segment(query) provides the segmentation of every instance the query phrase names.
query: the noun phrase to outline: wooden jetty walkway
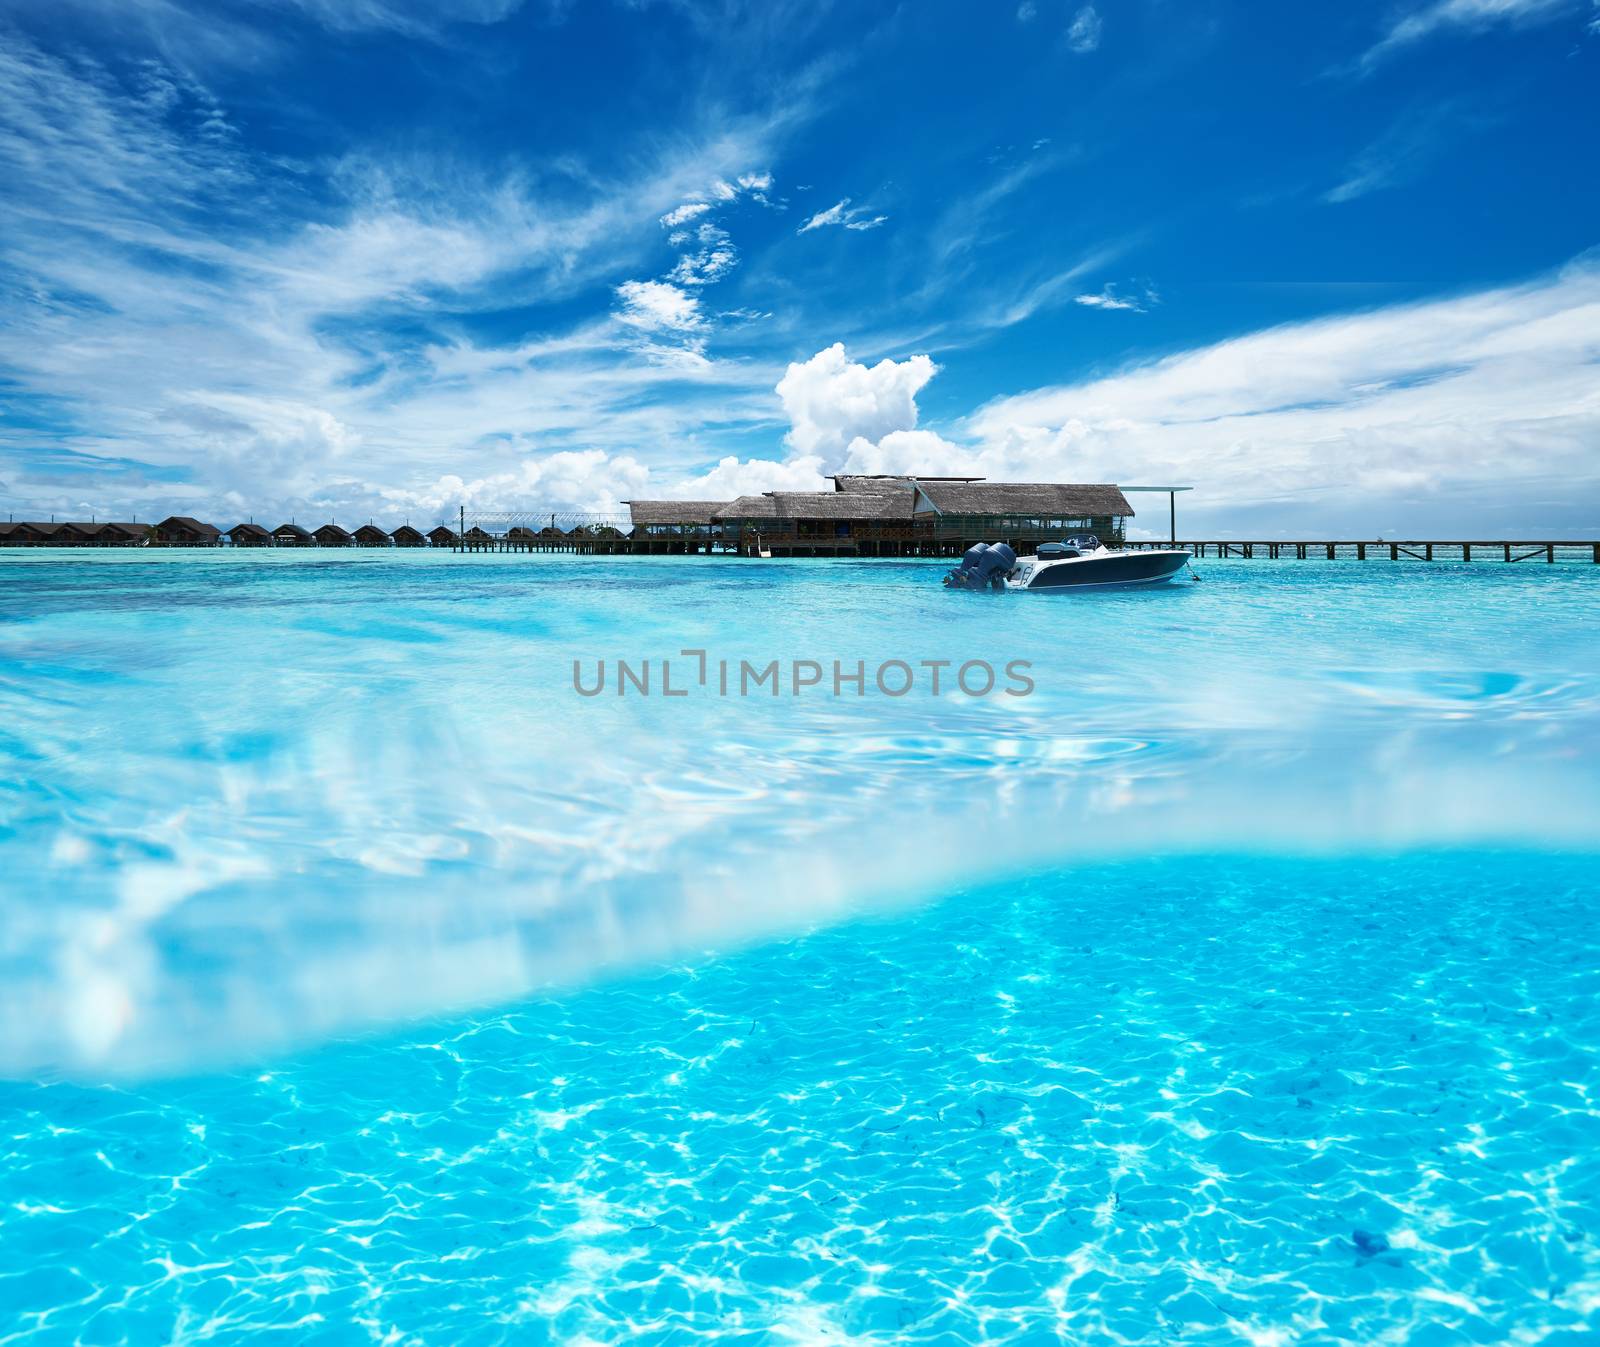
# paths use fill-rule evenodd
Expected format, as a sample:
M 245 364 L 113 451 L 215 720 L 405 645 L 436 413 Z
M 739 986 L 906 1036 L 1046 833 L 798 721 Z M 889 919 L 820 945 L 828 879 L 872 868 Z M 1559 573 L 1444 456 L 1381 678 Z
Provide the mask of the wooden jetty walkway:
M 930 538 L 924 535 L 865 539 L 799 539 L 763 538 L 759 535 L 716 538 L 632 538 L 612 529 L 608 535 L 490 533 L 469 528 L 454 549 L 466 553 L 512 552 L 593 555 L 702 555 L 863 558 L 959 557 L 979 539 Z M 1295 559 L 1479 562 L 1488 559 L 1506 563 L 1576 561 L 1600 564 L 1600 541 L 1488 540 L 1458 541 L 1424 540 L 1190 540 L 1111 540 L 1111 545 L 1136 550 L 1184 548 L 1200 559 Z M 1019 553 L 1032 550 L 1033 540 L 1019 539 L 1012 543 Z
M 1369 558 L 1424 561 L 1447 560 L 1467 562 L 1488 559 L 1511 563 L 1533 560 L 1554 564 L 1558 559 L 1579 560 L 1600 564 L 1600 541 L 1505 541 L 1377 540 L 1367 541 L 1203 540 L 1174 542 L 1135 539 L 1122 545 L 1137 550 L 1179 547 L 1192 551 L 1197 558 L 1342 559 L 1365 561 Z

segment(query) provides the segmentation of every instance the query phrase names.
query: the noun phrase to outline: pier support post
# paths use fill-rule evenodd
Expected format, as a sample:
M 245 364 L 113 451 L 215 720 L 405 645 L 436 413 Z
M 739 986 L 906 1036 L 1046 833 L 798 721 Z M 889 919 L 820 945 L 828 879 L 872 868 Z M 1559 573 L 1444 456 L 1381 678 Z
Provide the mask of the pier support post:
M 1555 559 L 1555 551 L 1554 544 L 1546 544 L 1546 558 L 1547 563 L 1553 563 Z
M 1363 542 L 1357 544 L 1357 559 L 1363 561 L 1367 560 L 1366 551 L 1366 544 Z
M 1463 562 L 1470 562 L 1472 558 L 1471 543 L 1462 543 Z
M 1397 544 L 1390 544 L 1390 559 L 1396 562 L 1399 558 L 1399 549 Z

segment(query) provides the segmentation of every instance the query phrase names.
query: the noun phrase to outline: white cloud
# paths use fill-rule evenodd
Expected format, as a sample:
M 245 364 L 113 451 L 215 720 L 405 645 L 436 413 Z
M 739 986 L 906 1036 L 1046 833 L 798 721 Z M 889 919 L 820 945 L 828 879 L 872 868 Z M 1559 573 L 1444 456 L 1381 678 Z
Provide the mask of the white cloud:
M 1570 9 L 1570 0 L 1435 0 L 1397 19 L 1380 41 L 1365 53 L 1359 64 L 1367 70 L 1395 51 L 1445 30 L 1481 31 L 1497 24 L 1529 24 L 1552 18 Z
M 971 447 L 952 442 L 934 432 L 925 430 L 896 430 L 885 434 L 875 442 L 860 436 L 851 440 L 842 471 L 870 475 L 877 474 L 968 475 L 975 454 Z
M 1092 52 L 1099 47 L 1103 28 L 1103 20 L 1093 5 L 1085 5 L 1076 12 L 1067 30 L 1067 44 L 1073 52 L 1084 54 Z
M 1155 303 L 1155 293 L 1147 289 L 1144 301 L 1116 294 L 1114 285 L 1109 283 L 1099 292 L 1078 294 L 1073 302 L 1083 306 L 1112 311 L 1146 312 L 1146 303 Z
M 700 246 L 694 251 L 683 254 L 670 273 L 670 279 L 678 285 L 703 286 L 721 280 L 737 265 L 738 255 L 727 232 L 708 222 L 700 225 L 695 234 Z
M 725 120 L 615 182 L 532 160 L 507 177 L 477 180 L 461 163 L 357 156 L 315 167 L 246 159 L 219 104 L 187 76 L 153 62 L 125 81 L 81 57 L 66 62 L 18 38 L 0 45 L 0 259 L 8 287 L 0 355 L 9 383 L 0 429 L 0 509 L 150 517 L 152 512 L 369 515 L 391 491 L 418 491 L 447 472 L 467 482 L 492 481 L 580 445 L 659 461 L 710 430 L 766 425 L 781 364 L 713 361 L 702 350 L 709 327 L 694 291 L 662 277 L 617 288 L 659 245 L 658 216 L 766 157 L 774 123 Z M 519 304 L 553 327 L 517 344 L 485 345 L 462 335 L 476 310 Z M 614 291 L 621 319 L 568 317 L 573 298 Z M 702 280 L 725 267 L 715 241 L 688 230 Z M 315 221 L 296 222 L 312 179 L 320 202 Z M 28 429 L 30 412 L 62 423 L 54 433 Z
M 1594 506 L 1600 473 L 1593 446 L 1600 441 L 1600 268 L 1580 264 L 1555 279 L 1525 286 L 1270 329 L 1098 379 L 1003 399 L 982 408 L 963 428 L 978 445 L 973 470 L 1010 480 L 1191 480 L 1235 511 L 1276 499 L 1315 497 L 1321 509 L 1366 520 L 1395 493 L 1460 493 L 1483 509 L 1541 495 Z
M 696 500 L 728 500 L 743 495 L 775 491 L 819 491 L 832 489 L 832 485 L 823 474 L 823 462 L 815 456 L 805 455 L 782 461 L 759 459 L 741 460 L 733 456 L 723 457 L 714 468 L 675 487 L 670 498 Z
M 660 223 L 663 227 L 672 229 L 684 224 L 708 212 L 712 207 L 707 202 L 693 202 L 684 204 L 661 216 Z
M 773 178 L 770 172 L 763 173 L 749 173 L 740 175 L 737 180 L 738 187 L 746 191 L 757 193 L 769 191 L 773 185 Z
M 938 369 L 926 354 L 898 362 L 887 358 L 870 367 L 849 359 L 842 343 L 836 343 L 802 363 L 791 363 L 776 390 L 792 425 L 786 439 L 797 456 L 817 458 L 830 465 L 838 463 L 853 440 L 860 438 L 875 442 L 893 431 L 915 429 L 917 421 L 916 396 Z
M 1034 0 L 1022 0 L 1016 12 L 1017 21 L 1025 24 L 1032 22 L 1038 15 L 1037 5 Z
M 646 331 L 664 331 L 685 332 L 697 330 L 704 324 L 697 297 L 670 283 L 652 280 L 627 281 L 615 288 L 622 307 L 618 315 L 623 322 Z
M 423 518 L 447 518 L 453 510 L 463 505 L 469 510 L 514 510 L 540 507 L 603 514 L 618 514 L 622 499 L 648 496 L 649 469 L 629 455 L 613 456 L 599 450 L 557 452 L 539 459 L 526 459 L 512 469 L 471 480 L 448 474 L 423 487 L 384 491 L 384 501 L 391 512 L 411 510 Z
M 842 199 L 833 206 L 812 215 L 796 232 L 803 234 L 819 228 L 831 226 L 842 226 L 850 230 L 863 231 L 878 227 L 887 221 L 888 216 L 881 214 L 869 217 L 865 208 L 851 207 L 851 198 Z
M 850 198 L 843 198 L 833 206 L 817 212 L 801 225 L 797 232 L 802 234 L 826 226 L 842 223 L 845 217 L 845 213 L 850 203 Z

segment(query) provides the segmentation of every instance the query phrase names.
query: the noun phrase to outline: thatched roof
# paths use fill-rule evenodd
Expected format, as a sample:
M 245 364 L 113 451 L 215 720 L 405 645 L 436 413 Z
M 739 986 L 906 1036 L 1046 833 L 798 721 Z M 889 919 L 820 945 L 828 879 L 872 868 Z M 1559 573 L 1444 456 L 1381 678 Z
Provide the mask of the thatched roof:
M 725 507 L 728 502 L 718 501 L 695 501 L 647 500 L 625 502 L 629 507 L 632 522 L 635 527 L 649 525 L 670 525 L 709 526 L 713 521 L 713 516 Z
M 454 542 L 457 537 L 456 531 L 451 529 L 447 526 L 441 524 L 428 531 L 427 537 L 434 541 Z
M 835 490 L 841 492 L 894 492 L 904 488 L 910 481 L 947 482 L 975 482 L 985 480 L 981 477 L 912 477 L 908 475 L 833 475 L 831 479 L 835 485 Z
M 390 533 L 370 522 L 357 528 L 354 532 L 354 536 L 357 541 L 364 543 L 386 543 L 390 541 Z
M 1135 513 L 1122 491 L 1114 484 L 984 483 L 946 483 L 918 480 L 916 515 L 994 515 L 1085 518 L 1104 516 L 1131 516 Z
M 312 531 L 312 535 L 318 542 L 324 544 L 345 544 L 352 541 L 351 534 L 335 523 L 330 522 Z
M 416 528 L 407 524 L 403 524 L 392 531 L 392 538 L 398 543 L 418 543 L 424 540 L 424 535 Z
M 187 516 L 171 516 L 154 527 L 159 534 L 168 533 L 188 533 L 215 540 L 221 536 L 221 531 L 209 524 Z
M 265 539 L 273 536 L 264 527 L 251 523 L 239 523 L 226 531 L 227 535 L 236 540 L 242 537 L 258 539 Z
M 909 484 L 902 483 L 898 490 L 862 492 L 776 492 L 755 496 L 743 496 L 725 505 L 712 517 L 716 520 L 908 520 L 911 516 L 912 494 Z
M 293 523 L 285 523 L 272 530 L 273 537 L 280 539 L 286 538 L 301 541 L 310 540 L 312 536 L 310 532 L 301 526 Z

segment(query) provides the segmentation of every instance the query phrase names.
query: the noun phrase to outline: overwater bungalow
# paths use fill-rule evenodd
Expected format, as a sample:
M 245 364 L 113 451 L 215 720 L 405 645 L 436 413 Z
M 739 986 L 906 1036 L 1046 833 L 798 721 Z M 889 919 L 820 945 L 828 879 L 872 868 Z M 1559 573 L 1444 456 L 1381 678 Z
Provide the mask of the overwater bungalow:
M 506 536 L 508 541 L 515 543 L 530 543 L 536 540 L 538 535 L 530 528 L 523 526 L 514 526 L 508 530 Z
M 132 521 L 109 521 L 99 525 L 98 546 L 142 546 L 149 540 L 150 526 Z
M 280 547 L 308 547 L 314 545 L 315 541 L 310 531 L 292 522 L 280 525 L 271 532 L 274 545 Z
M 145 542 L 150 531 L 147 526 L 129 522 L 111 521 L 93 521 L 88 523 L 70 522 L 59 525 L 54 540 L 56 544 L 69 546 L 116 547 L 140 545 Z
M 21 521 L 12 526 L 9 540 L 12 545 L 25 546 L 44 546 L 63 545 L 62 532 L 64 525 L 53 522 Z
M 392 536 L 395 546 L 404 548 L 425 547 L 427 540 L 421 532 L 407 523 L 400 526 L 393 531 Z
M 545 541 L 554 541 L 563 539 L 568 536 L 566 532 L 553 524 L 542 527 L 538 532 L 538 538 Z
M 151 543 L 161 546 L 208 547 L 220 545 L 222 533 L 214 526 L 188 516 L 171 516 L 151 528 Z
M 355 530 L 353 536 L 356 545 L 362 547 L 384 547 L 392 545 L 392 539 L 390 534 L 369 521 Z
M 237 524 L 225 534 L 233 547 L 269 547 L 273 545 L 273 535 L 262 526 L 249 522 Z
M 329 547 L 350 547 L 353 543 L 352 535 L 337 524 L 330 522 L 313 531 L 312 536 L 318 546 Z
M 443 525 L 439 525 L 428 532 L 426 536 L 431 545 L 438 548 L 456 546 L 459 537 L 455 531 Z

